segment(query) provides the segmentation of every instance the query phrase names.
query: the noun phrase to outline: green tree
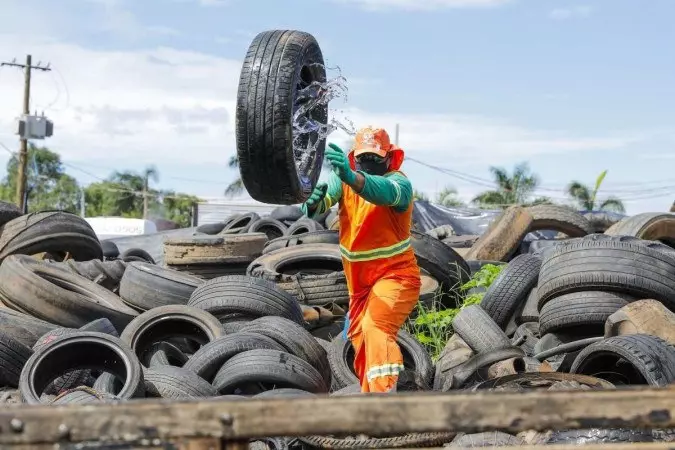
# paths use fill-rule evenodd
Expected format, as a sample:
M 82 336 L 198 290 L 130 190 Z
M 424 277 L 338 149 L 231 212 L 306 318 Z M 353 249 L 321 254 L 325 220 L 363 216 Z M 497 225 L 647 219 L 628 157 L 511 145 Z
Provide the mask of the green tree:
M 27 190 L 28 208 L 29 212 L 51 209 L 58 209 L 76 213 L 79 207 L 80 199 L 80 188 L 76 180 L 66 173 L 59 154 L 52 151 L 45 147 L 40 147 L 30 144 L 28 149 L 27 172 L 26 186 Z M 18 161 L 15 156 L 8 161 L 6 168 L 7 174 L 0 184 L 0 196 L 3 200 L 14 203 L 16 198 Z
M 86 208 L 86 216 L 113 216 L 133 218 L 142 218 L 144 209 L 143 194 L 147 179 L 151 176 L 147 168 L 142 174 L 130 171 L 116 171 L 105 181 L 90 184 L 85 190 Z M 157 210 L 159 191 L 148 189 L 148 211 Z
M 522 163 L 515 166 L 512 174 L 509 174 L 506 169 L 495 167 L 489 167 L 497 186 L 497 189 L 484 192 L 475 197 L 472 202 L 477 204 L 481 207 L 499 207 L 504 208 L 510 205 L 519 204 L 529 204 L 528 201 L 535 190 L 539 183 L 539 179 L 535 174 L 531 173 L 527 163 Z
M 241 193 L 244 191 L 243 179 L 239 175 L 234 181 L 229 184 L 225 190 L 224 195 L 228 197 L 232 197 Z M 237 154 L 230 157 L 228 163 L 228 167 L 232 169 L 239 169 L 239 164 Z
M 198 197 L 190 195 L 178 193 L 171 191 L 162 191 L 163 200 L 161 205 L 161 209 L 165 218 L 177 223 L 182 227 L 187 227 L 191 226 L 192 213 L 194 204 L 200 201 Z
M 419 200 L 422 201 L 429 201 L 429 199 L 427 195 L 423 192 L 415 189 L 413 191 L 412 197 L 414 202 L 415 201 Z
M 567 189 L 568 195 L 572 197 L 576 202 L 580 209 L 591 211 L 597 210 L 610 211 L 621 213 L 625 212 L 625 208 L 622 201 L 616 197 L 610 196 L 600 202 L 597 198 L 598 192 L 607 174 L 607 169 L 597 177 L 594 188 L 592 188 L 577 181 L 573 181 L 569 184 Z
M 464 202 L 458 197 L 458 193 L 455 187 L 449 186 L 445 186 L 441 191 L 437 193 L 436 199 L 436 203 L 448 207 L 461 207 L 465 206 Z

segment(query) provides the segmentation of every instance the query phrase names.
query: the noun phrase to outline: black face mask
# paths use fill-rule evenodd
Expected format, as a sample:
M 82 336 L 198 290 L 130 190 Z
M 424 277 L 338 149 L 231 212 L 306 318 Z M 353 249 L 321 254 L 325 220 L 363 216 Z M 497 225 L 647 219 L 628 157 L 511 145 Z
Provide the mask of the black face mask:
M 370 175 L 374 175 L 381 176 L 387 173 L 389 168 L 389 158 L 383 158 L 377 155 L 373 154 L 364 154 L 359 156 L 356 160 L 356 169 L 364 172 Z

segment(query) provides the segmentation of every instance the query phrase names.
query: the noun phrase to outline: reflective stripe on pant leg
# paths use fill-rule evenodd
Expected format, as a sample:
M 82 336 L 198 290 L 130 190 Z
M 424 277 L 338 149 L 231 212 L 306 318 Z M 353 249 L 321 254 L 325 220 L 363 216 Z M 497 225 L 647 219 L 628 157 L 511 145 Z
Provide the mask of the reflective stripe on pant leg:
M 395 388 L 399 373 L 403 370 L 403 357 L 396 340 L 398 331 L 405 321 L 419 299 L 420 282 L 419 275 L 419 269 L 415 267 L 391 274 L 375 283 L 369 295 L 365 314 L 361 322 L 361 329 L 365 346 L 367 371 L 366 376 L 371 392 L 388 392 Z

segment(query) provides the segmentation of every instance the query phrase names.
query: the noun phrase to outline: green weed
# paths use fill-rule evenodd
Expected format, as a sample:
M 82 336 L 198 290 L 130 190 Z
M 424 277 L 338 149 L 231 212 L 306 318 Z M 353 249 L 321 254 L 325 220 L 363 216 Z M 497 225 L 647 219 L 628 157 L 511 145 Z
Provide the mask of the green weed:
M 463 304 L 456 308 L 448 308 L 443 306 L 441 293 L 437 293 L 430 305 L 425 305 L 419 301 L 416 307 L 416 317 L 408 322 L 406 326 L 408 332 L 414 335 L 426 347 L 434 361 L 436 361 L 453 332 L 452 325 L 454 318 L 463 307 L 474 304 L 479 304 L 483 298 L 484 292 L 473 293 L 469 294 L 468 291 L 476 287 L 482 287 L 489 288 L 505 266 L 498 266 L 487 264 L 475 273 L 468 282 L 456 288 L 458 296 L 464 298 Z

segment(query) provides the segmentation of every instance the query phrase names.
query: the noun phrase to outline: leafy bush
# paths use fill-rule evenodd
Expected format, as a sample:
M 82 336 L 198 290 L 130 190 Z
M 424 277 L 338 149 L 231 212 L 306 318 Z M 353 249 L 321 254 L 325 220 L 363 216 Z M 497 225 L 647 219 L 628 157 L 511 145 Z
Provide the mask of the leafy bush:
M 475 273 L 468 282 L 459 287 L 460 295 L 464 297 L 464 303 L 458 308 L 446 308 L 442 305 L 440 293 L 437 293 L 430 307 L 419 302 L 416 307 L 417 317 L 407 323 L 407 330 L 416 337 L 428 350 L 435 362 L 453 332 L 452 322 L 459 311 L 466 306 L 480 303 L 485 292 L 468 293 L 473 288 L 480 287 L 489 288 L 505 266 L 499 266 L 488 264 Z

